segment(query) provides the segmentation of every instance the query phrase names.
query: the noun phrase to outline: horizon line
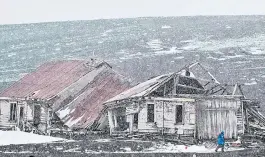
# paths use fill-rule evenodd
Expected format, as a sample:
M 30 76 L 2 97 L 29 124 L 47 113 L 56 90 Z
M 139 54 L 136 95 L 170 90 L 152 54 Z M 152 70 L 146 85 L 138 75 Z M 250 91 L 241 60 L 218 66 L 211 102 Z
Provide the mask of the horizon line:
M 210 15 L 204 14 L 206 15 L 185 15 L 167 16 L 145 16 L 127 17 L 118 17 L 100 18 L 86 19 L 66 20 L 44 21 L 29 22 L 13 23 L 0 23 L 0 26 L 11 25 L 22 25 L 39 24 L 51 23 L 62 22 L 69 22 L 86 21 L 91 21 L 106 20 L 110 20 L 127 19 L 133 19 L 150 18 L 169 18 L 186 17 L 214 17 L 218 16 L 222 17 L 229 16 L 264 16 L 265 18 L 265 14 L 222 14 Z

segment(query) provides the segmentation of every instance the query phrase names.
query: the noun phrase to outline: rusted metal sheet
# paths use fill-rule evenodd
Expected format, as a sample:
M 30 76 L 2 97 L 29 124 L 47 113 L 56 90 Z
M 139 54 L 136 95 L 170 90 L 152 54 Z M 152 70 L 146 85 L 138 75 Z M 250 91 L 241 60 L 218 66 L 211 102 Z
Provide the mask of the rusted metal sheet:
M 70 61 L 64 61 L 52 62 L 41 65 L 36 71 L 26 75 L 17 82 L 10 87 L 1 92 L 0 96 L 9 97 L 23 98 L 27 97 L 44 99 L 48 99 L 54 96 L 71 84 L 76 81 L 89 71 L 85 65 L 86 61 L 74 60 L 73 61 L 69 60 Z
M 103 108 L 102 103 L 114 96 L 120 93 L 126 89 L 128 89 L 128 83 L 121 81 L 120 76 L 111 70 L 107 69 L 98 74 L 91 82 L 87 82 L 88 86 L 86 90 L 72 102 L 66 105 L 56 112 L 64 123 L 68 126 L 72 128 L 85 128 L 91 125 L 101 115 L 99 115 Z M 68 112 L 70 114 L 65 114 L 64 112 Z

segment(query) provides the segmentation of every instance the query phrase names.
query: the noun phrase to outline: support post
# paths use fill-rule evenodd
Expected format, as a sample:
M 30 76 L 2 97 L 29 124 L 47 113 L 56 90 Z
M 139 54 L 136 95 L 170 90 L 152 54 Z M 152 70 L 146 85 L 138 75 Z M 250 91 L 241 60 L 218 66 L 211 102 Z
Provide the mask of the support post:
M 113 111 L 112 110 L 108 110 L 108 118 L 110 130 L 110 135 L 112 135 L 114 129 L 113 116 Z
M 129 133 L 132 134 L 133 132 L 133 126 L 134 114 L 130 114 L 129 116 L 128 114 L 129 120 Z
M 164 140 L 164 101 L 162 102 L 163 106 L 163 110 L 162 123 L 162 135 Z
M 174 80 L 174 82 L 172 94 L 175 95 L 176 95 L 177 91 L 176 93 L 177 87 L 177 85 L 179 81 L 179 75 L 175 75 Z
M 235 94 L 237 90 L 238 84 L 236 83 L 234 87 L 234 89 L 232 95 L 236 95 Z
M 245 125 L 244 127 L 245 122 L 244 124 L 245 120 L 244 109 L 244 102 L 242 102 L 242 122 L 243 130 L 243 134 L 245 134 Z
M 117 116 L 115 113 L 113 113 L 114 117 L 114 126 L 115 128 L 118 127 Z
M 245 117 L 246 121 L 247 129 L 246 127 L 248 134 L 249 132 L 249 124 L 248 115 L 248 111 L 249 110 L 245 109 L 245 113 L 246 119 Z

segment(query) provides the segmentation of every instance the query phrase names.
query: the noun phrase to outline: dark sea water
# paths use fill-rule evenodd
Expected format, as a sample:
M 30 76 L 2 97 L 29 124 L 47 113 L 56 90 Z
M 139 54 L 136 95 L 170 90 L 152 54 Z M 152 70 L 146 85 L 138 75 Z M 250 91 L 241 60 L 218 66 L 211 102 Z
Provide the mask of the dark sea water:
M 126 76 L 135 82 L 143 81 L 153 76 L 165 73 L 176 71 L 190 62 L 199 61 L 222 83 L 227 83 L 232 84 L 238 82 L 243 84 L 244 91 L 249 98 L 257 98 L 265 105 L 265 66 L 265 16 L 209 16 L 207 17 L 200 16 L 196 17 L 178 17 L 144 18 L 120 19 L 105 20 L 58 22 L 34 24 L 10 25 L 0 25 L 0 90 L 6 87 L 26 74 L 32 72 L 38 66 L 45 62 L 54 60 L 77 59 L 82 59 L 90 57 L 95 57 L 103 59 L 110 63 L 115 70 Z

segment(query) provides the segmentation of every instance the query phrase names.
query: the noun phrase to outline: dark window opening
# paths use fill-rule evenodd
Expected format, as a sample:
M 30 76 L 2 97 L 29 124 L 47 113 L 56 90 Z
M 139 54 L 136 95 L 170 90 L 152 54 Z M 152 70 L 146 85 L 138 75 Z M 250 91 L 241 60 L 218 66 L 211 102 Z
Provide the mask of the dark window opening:
M 177 123 L 182 123 L 183 117 L 182 119 L 182 115 L 183 111 L 182 113 L 183 108 L 182 105 L 177 105 L 176 108 L 176 120 L 175 120 L 177 125 Z
M 34 105 L 34 118 L 33 116 L 34 120 L 34 124 L 35 126 L 40 124 L 40 122 L 41 118 L 40 120 L 41 112 L 41 106 L 39 105 Z
M 11 103 L 10 106 L 10 121 L 15 121 L 16 119 L 17 113 L 16 115 L 17 105 L 16 103 Z
M 125 131 L 129 126 L 128 122 L 126 122 L 126 117 L 124 116 L 117 116 L 117 120 L 118 128 L 117 127 L 118 130 L 116 131 Z
M 148 104 L 147 107 L 147 122 L 154 122 L 154 104 Z
M 190 76 L 190 73 L 187 69 L 185 75 L 188 76 Z
M 23 118 L 24 116 L 24 107 L 20 107 L 20 118 Z
M 133 124 L 138 124 L 138 113 L 135 113 L 134 115 Z

